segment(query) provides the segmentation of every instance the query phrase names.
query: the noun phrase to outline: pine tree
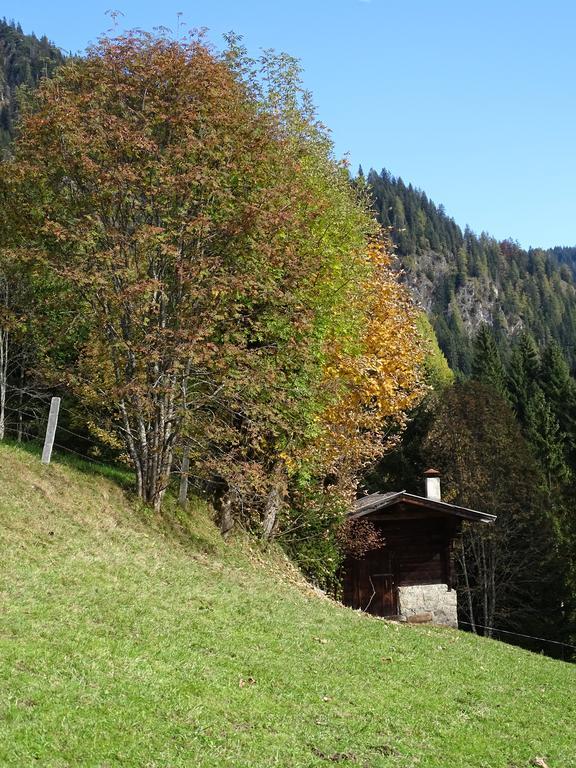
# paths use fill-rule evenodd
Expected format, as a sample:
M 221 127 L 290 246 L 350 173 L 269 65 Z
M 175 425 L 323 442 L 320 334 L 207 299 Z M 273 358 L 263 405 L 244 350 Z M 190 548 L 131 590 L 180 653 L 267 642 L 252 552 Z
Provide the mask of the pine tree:
M 421 443 L 421 460 L 441 470 L 445 495 L 463 505 L 497 513 L 495 526 L 472 526 L 465 528 L 459 556 L 462 598 L 460 607 L 466 622 L 515 629 L 532 634 L 545 632 L 554 637 L 559 630 L 563 595 L 557 585 L 560 571 L 556 560 L 555 530 L 548 514 L 547 496 L 542 472 L 508 404 L 481 382 L 467 381 L 442 390 L 431 410 L 431 421 Z
M 366 175 L 374 200 L 374 210 L 382 225 L 390 229 L 401 265 L 407 274 L 408 281 L 421 303 L 426 307 L 433 301 L 433 314 L 444 316 L 448 323 L 451 314 L 450 303 L 454 297 L 462 315 L 465 337 L 470 338 L 476 325 L 475 310 L 478 306 L 500 320 L 496 340 L 502 359 L 508 359 L 510 350 L 509 335 L 515 335 L 514 328 L 522 327 L 540 343 L 551 337 L 560 343 L 571 367 L 576 361 L 576 267 L 575 248 L 546 251 L 525 251 L 513 240 L 501 242 L 484 233 L 478 236 L 468 227 L 463 231 L 449 217 L 442 206 L 437 206 L 420 190 L 383 170 L 380 174 L 372 170 Z M 451 329 L 452 338 L 442 346 L 452 368 L 465 373 L 461 361 L 462 337 Z
M 19 113 L 18 90 L 21 86 L 32 87 L 36 86 L 44 76 L 50 76 L 64 60 L 61 52 L 44 37 L 40 41 L 33 35 L 24 35 L 20 25 L 5 20 L 0 20 L 0 101 L 2 105 L 0 132 L 0 150 L 6 150 L 12 140 L 14 124 Z

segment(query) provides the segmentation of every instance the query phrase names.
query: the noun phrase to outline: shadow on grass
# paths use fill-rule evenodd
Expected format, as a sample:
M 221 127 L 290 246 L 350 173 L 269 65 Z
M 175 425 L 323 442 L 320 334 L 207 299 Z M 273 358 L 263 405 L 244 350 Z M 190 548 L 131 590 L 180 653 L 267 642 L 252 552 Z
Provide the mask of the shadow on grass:
M 161 523 L 167 535 L 185 549 L 212 555 L 216 554 L 222 549 L 223 543 L 216 528 L 209 519 L 205 510 L 201 511 L 195 507 L 206 503 L 196 499 L 191 499 L 186 509 L 180 507 L 175 497 L 169 494 L 165 500 L 160 515 Z M 201 526 L 209 528 L 206 532 L 199 530 Z
M 134 491 L 135 486 L 134 475 L 130 470 L 123 466 L 111 464 L 107 464 L 94 460 L 87 459 L 55 449 L 52 460 L 59 464 L 72 468 L 86 474 L 104 478 L 119 486 L 123 490 L 129 492 Z
M 62 450 L 55 447 L 52 454 L 51 462 L 72 468 L 86 474 L 105 478 L 116 484 L 126 491 L 134 490 L 134 475 L 127 467 L 116 464 L 108 464 L 94 459 L 82 457 L 69 449 Z M 6 445 L 21 450 L 26 453 L 37 458 L 40 463 L 42 451 L 42 440 L 35 439 L 19 442 L 15 439 L 6 437 L 2 442 Z
M 134 511 L 146 526 L 155 525 L 174 541 L 187 550 L 209 554 L 214 554 L 219 551 L 219 535 L 216 530 L 203 532 L 199 530 L 202 526 L 208 528 L 211 524 L 208 514 L 200 507 L 206 503 L 193 497 L 185 510 L 178 505 L 175 495 L 176 489 L 169 490 L 160 514 L 156 516 L 151 507 L 144 504 L 136 497 L 134 473 L 127 467 L 116 464 L 109 464 L 93 459 L 83 457 L 71 451 L 67 452 L 55 447 L 52 456 L 51 463 L 67 467 L 93 477 L 103 478 L 115 484 L 124 492 L 132 504 Z M 11 438 L 5 438 L 3 444 L 22 451 L 36 458 L 40 464 L 42 449 L 42 441 L 36 439 L 19 442 Z

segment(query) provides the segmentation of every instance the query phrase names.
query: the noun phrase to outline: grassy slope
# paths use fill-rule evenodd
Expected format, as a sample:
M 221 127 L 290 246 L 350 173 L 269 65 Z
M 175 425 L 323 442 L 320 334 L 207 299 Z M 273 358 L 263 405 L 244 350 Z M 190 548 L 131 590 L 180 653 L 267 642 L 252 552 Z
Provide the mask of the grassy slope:
M 193 530 L 186 531 L 173 521 L 159 523 L 128 502 L 120 489 L 109 481 L 58 464 L 43 468 L 33 456 L 13 448 L 0 446 L 0 602 L 0 766 L 183 766 L 286 767 L 340 764 L 373 768 L 390 766 L 522 768 L 539 755 L 553 768 L 573 768 L 576 764 L 576 667 L 454 631 L 396 625 L 356 614 L 312 593 L 279 556 L 262 557 L 240 540 L 224 546 L 204 514 L 198 510 Z

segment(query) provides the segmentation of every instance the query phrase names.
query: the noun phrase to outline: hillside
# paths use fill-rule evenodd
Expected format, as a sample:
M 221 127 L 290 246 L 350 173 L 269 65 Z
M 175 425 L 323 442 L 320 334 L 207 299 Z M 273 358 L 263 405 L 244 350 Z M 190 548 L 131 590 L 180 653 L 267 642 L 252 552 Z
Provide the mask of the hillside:
M 50 75 L 56 66 L 65 59 L 60 51 L 43 36 L 39 39 L 34 35 L 25 35 L 19 24 L 0 19 L 0 150 L 5 151 L 14 135 L 14 126 L 18 111 L 18 102 L 17 97 L 18 87 L 34 87 L 43 76 Z
M 470 374 L 472 360 L 471 339 L 482 324 L 493 326 L 500 351 L 506 357 L 510 350 L 510 342 L 523 330 L 529 331 L 541 345 L 551 338 L 558 342 L 572 365 L 576 362 L 574 351 L 576 344 L 576 281 L 574 271 L 574 249 L 559 248 L 546 251 L 539 249 L 524 250 L 514 241 L 500 242 L 484 233 L 479 236 L 468 229 L 462 230 L 446 213 L 443 207 L 435 205 L 425 193 L 384 170 L 380 174 L 372 170 L 367 177 L 377 217 L 393 238 L 401 267 L 405 270 L 405 278 L 417 300 L 427 311 L 441 347 L 452 368 Z
M 576 668 L 499 643 L 448 630 L 396 625 L 352 612 L 313 592 L 279 554 L 257 552 L 240 536 L 225 546 L 200 504 L 193 512 L 190 525 L 168 509 L 163 520 L 132 504 L 112 481 L 58 463 L 43 468 L 35 455 L 2 444 L 0 448 L 1 583 L 2 609 L 1 649 L 2 713 L 0 724 L 0 764 L 4 766 L 186 766 L 252 768 L 259 766 L 321 766 L 336 762 L 353 766 L 418 766 L 422 768 L 528 767 L 532 758 L 543 757 L 551 768 L 571 768 L 576 762 L 574 731 Z

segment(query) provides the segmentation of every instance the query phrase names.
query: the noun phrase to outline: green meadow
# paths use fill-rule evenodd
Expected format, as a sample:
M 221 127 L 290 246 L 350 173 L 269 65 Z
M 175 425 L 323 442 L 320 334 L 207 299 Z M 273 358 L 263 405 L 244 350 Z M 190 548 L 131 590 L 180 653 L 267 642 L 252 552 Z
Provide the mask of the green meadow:
M 244 534 L 223 542 L 201 501 L 184 514 L 170 501 L 160 518 L 131 499 L 120 477 L 96 475 L 93 469 L 61 462 L 42 467 L 38 457 L 15 446 L 0 446 L 0 765 L 99 768 L 209 768 L 307 767 L 337 764 L 367 768 L 527 768 L 539 757 L 550 768 L 573 768 L 576 764 L 576 666 L 454 630 L 401 625 L 365 616 L 337 604 L 310 587 L 278 550 L 263 551 Z

